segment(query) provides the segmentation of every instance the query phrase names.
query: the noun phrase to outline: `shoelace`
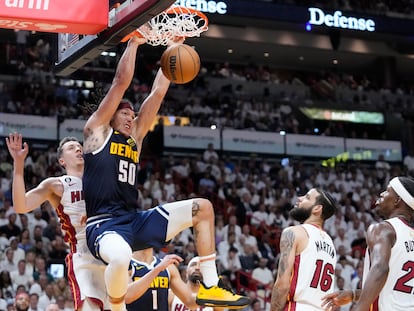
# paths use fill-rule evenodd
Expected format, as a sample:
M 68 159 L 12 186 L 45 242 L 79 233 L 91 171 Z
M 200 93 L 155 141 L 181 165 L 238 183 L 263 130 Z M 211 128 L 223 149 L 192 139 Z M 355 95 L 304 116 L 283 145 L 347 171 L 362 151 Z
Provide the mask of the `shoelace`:
M 227 287 L 221 278 L 220 278 L 217 286 L 229 292 L 233 295 L 235 296 L 236 294 L 228 285 Z

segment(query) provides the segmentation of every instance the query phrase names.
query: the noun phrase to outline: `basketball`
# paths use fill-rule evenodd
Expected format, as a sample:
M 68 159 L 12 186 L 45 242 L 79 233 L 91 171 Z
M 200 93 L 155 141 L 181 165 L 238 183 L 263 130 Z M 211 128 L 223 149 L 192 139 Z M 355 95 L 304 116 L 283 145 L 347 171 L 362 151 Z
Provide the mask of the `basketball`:
M 184 44 L 174 44 L 166 49 L 163 53 L 160 60 L 161 68 L 165 77 L 174 83 L 179 84 L 184 84 L 189 82 L 194 79 L 197 75 L 200 69 L 200 59 L 198 54 L 191 46 Z

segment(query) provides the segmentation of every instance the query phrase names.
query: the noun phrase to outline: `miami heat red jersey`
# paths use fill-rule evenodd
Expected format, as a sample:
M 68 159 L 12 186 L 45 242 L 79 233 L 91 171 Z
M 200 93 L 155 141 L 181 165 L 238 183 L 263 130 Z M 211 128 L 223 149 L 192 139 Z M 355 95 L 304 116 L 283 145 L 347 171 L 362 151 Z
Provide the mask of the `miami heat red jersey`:
M 333 292 L 334 288 L 334 278 L 335 268 L 337 261 L 335 248 L 331 237 L 324 231 L 314 225 L 304 224 L 302 226 L 306 231 L 309 238 L 308 244 L 301 254 L 296 256 L 295 259 L 291 283 L 291 287 L 288 296 L 288 302 L 285 307 L 285 310 L 296 310 L 305 311 L 324 310 L 321 306 L 322 297 L 327 294 Z

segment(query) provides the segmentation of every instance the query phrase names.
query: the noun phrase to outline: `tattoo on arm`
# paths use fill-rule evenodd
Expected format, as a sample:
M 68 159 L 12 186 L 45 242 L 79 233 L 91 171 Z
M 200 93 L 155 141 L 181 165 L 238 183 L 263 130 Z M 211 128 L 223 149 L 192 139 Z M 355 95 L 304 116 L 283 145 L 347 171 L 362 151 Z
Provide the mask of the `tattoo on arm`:
M 293 231 L 291 230 L 285 230 L 282 235 L 281 237 L 280 244 L 280 249 L 279 270 L 278 274 L 280 275 L 281 274 L 286 273 L 285 272 L 287 268 L 287 261 L 293 245 L 295 239 L 295 235 Z
M 271 310 L 274 311 L 280 311 L 284 310 L 285 307 L 287 302 L 285 297 L 283 297 L 284 293 L 282 293 L 279 289 L 273 288 L 272 292 L 271 303 Z
M 293 247 L 295 239 L 295 235 L 293 231 L 288 229 L 283 231 L 280 241 L 280 255 L 278 269 L 278 278 L 287 277 L 283 275 L 285 275 L 287 271 L 288 267 L 288 259 Z M 271 305 L 271 311 L 283 311 L 286 305 L 288 293 L 285 288 L 280 288 L 276 282 L 272 290 Z
M 193 201 L 192 210 L 192 215 L 193 217 L 198 215 L 198 214 L 200 210 L 200 205 L 197 203 L 199 202 Z

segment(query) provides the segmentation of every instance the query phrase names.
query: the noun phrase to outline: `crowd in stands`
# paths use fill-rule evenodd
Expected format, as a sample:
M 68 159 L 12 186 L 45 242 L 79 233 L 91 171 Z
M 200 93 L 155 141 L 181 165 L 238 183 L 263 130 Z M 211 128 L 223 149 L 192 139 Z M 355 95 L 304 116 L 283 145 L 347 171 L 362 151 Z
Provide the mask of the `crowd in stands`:
M 357 125 L 344 122 L 312 121 L 299 111 L 299 107 L 329 107 L 333 109 L 350 109 L 381 112 L 395 118 L 400 127 L 408 120 L 412 120 L 414 115 L 413 90 L 412 85 L 401 83 L 397 88 L 384 85 L 374 76 L 364 75 L 358 76 L 348 73 L 340 73 L 333 71 L 307 72 L 280 69 L 254 64 L 245 65 L 224 63 L 220 64 L 204 62 L 198 77 L 188 85 L 172 85 L 159 114 L 189 117 L 191 126 L 209 126 L 214 124 L 220 128 L 230 128 L 263 131 L 278 131 L 283 130 L 288 133 L 313 134 L 330 136 L 396 139 L 385 130 L 385 125 Z M 11 113 L 57 116 L 62 119 L 70 118 L 85 119 L 98 103 L 104 90 L 110 84 L 117 59 L 109 56 L 102 56 L 91 63 L 88 70 L 79 70 L 72 79 L 79 75 L 85 82 L 68 84 L 68 80 L 53 75 L 50 62 L 51 44 L 45 35 L 33 35 L 26 31 L 14 32 L 8 44 L 7 62 L 4 66 L 10 69 L 9 76 L 16 79 L 6 79 L 0 82 L 0 111 Z M 153 63 L 140 68 L 126 96 L 138 107 L 148 93 L 157 65 Z

